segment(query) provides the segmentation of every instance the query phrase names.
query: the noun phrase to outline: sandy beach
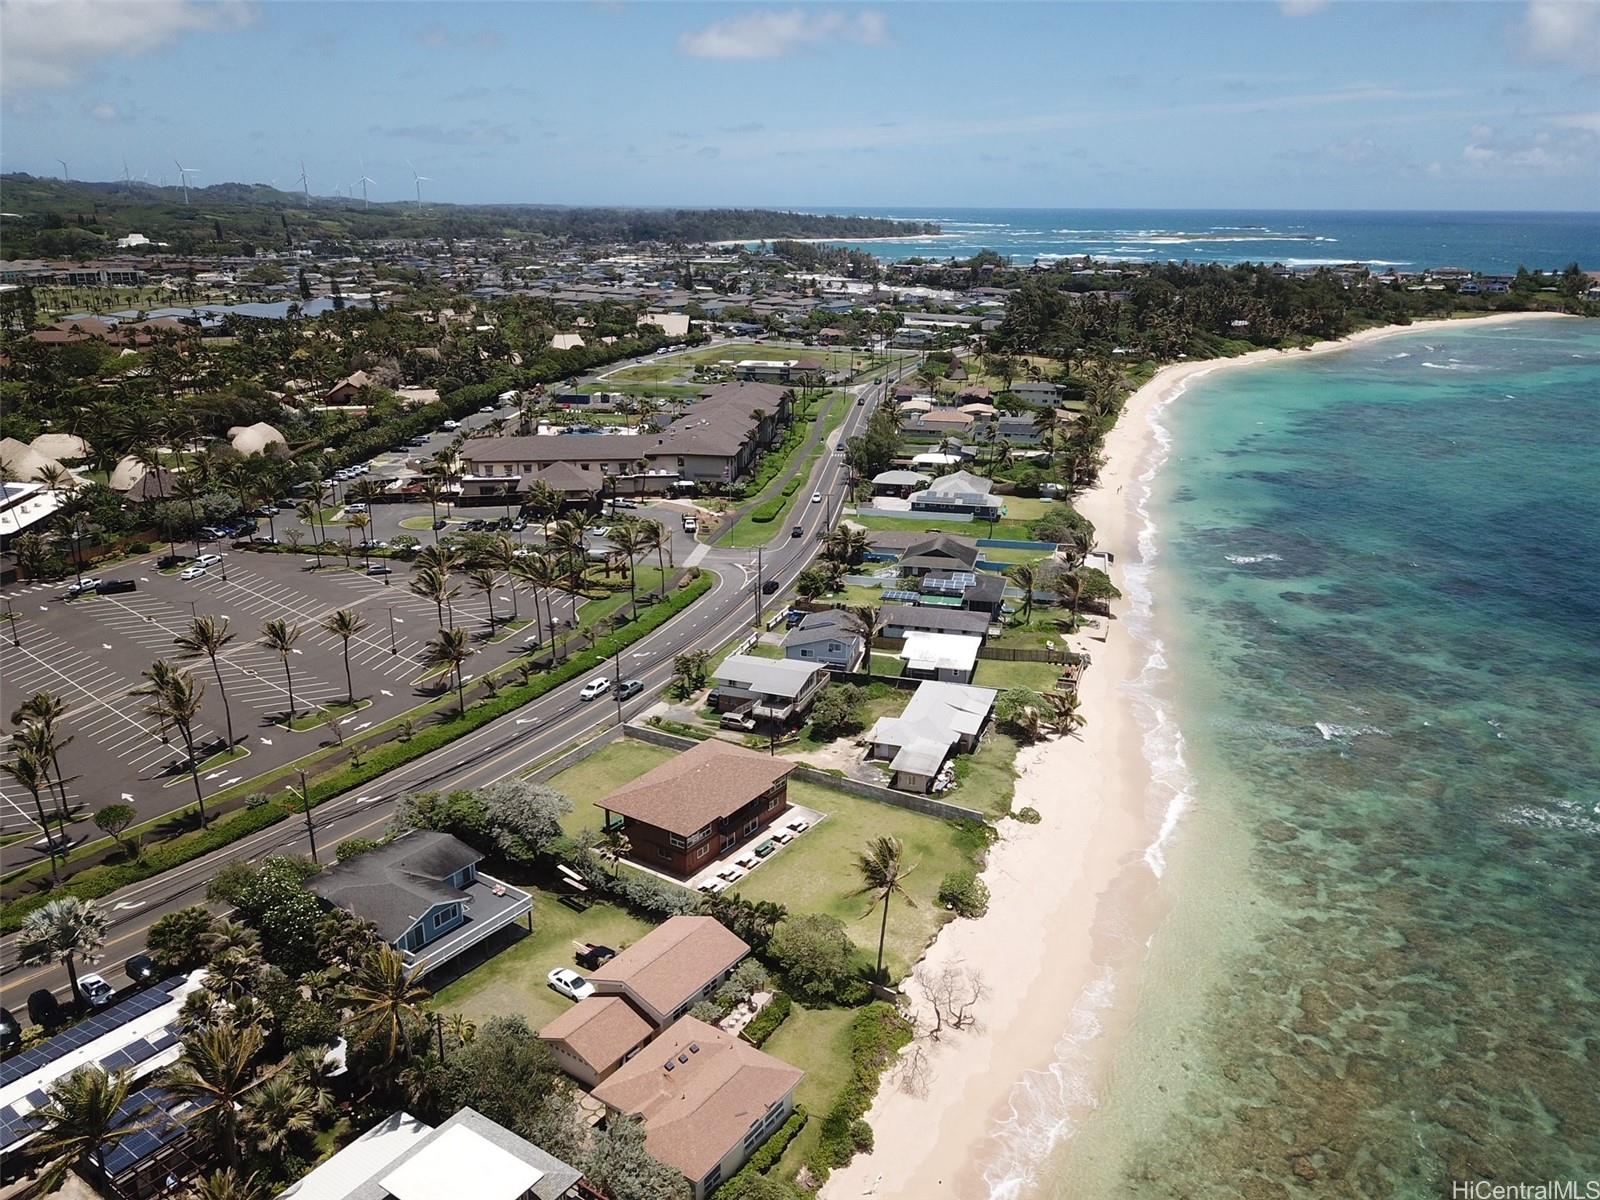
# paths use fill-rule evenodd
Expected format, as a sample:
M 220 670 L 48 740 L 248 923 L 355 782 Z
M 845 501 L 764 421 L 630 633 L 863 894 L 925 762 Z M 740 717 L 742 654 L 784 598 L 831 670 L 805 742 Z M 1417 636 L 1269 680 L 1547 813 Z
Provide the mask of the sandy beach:
M 928 1043 L 926 1087 L 911 1095 L 888 1075 L 869 1116 L 876 1148 L 832 1175 L 821 1193 L 828 1200 L 1008 1197 L 1025 1194 L 1036 1162 L 1077 1124 L 1102 1088 L 1119 1030 L 1131 1021 L 1139 967 L 1172 899 L 1161 887 L 1162 850 L 1177 831 L 1187 798 L 1153 776 L 1145 746 L 1153 708 L 1140 700 L 1152 652 L 1140 629 L 1148 622 L 1150 599 L 1136 583 L 1149 534 L 1141 505 L 1166 453 L 1156 417 L 1198 377 L 1268 361 L 1335 351 L 1441 322 L 1421 322 L 1370 330 L 1300 351 L 1263 350 L 1234 358 L 1170 364 L 1133 395 L 1106 443 L 1106 462 L 1096 487 L 1078 498 L 1077 505 L 1096 525 L 1098 548 L 1114 553 L 1113 579 L 1124 592 L 1111 621 L 1073 640 L 1093 661 L 1080 686 L 1087 723 L 1077 736 L 1026 749 L 1019 758 L 1015 806 L 1031 805 L 1043 816 L 1040 825 L 1005 822 L 984 874 L 993 898 L 985 918 L 947 924 L 923 960 L 932 970 L 956 962 L 980 972 L 988 988 L 979 1026 Z M 1549 316 L 1521 313 L 1474 318 L 1490 324 Z M 913 1009 L 923 1002 L 908 982 Z

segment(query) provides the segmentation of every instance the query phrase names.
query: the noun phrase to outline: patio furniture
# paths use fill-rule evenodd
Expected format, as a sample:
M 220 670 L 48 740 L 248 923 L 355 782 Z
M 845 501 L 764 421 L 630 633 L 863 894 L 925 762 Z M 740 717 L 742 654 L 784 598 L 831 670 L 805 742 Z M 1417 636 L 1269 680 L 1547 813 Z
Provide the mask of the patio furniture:
M 755 847 L 755 853 L 758 858 L 764 858 L 775 852 L 778 848 L 776 843 L 773 840 L 769 839 Z
M 747 870 L 752 869 L 757 863 L 757 858 L 751 855 L 745 855 L 735 860 L 737 865 Z
M 802 833 L 809 828 L 809 822 L 802 820 L 796 820 L 787 823 L 789 828 L 796 834 Z
M 786 844 L 794 838 L 795 834 L 783 831 L 774 832 L 773 839 L 780 844 Z

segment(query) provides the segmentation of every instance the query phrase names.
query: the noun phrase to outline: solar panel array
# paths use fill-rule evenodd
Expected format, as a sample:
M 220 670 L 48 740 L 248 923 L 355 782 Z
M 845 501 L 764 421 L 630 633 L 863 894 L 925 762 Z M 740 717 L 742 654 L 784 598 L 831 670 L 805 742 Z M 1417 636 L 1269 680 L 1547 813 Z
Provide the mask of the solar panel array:
M 72 1027 L 0 1064 L 0 1087 L 7 1086 L 106 1035 L 131 1021 L 169 1003 L 172 991 L 183 982 L 184 976 L 174 976 L 158 985 L 92 1014 Z M 117 1065 L 125 1066 L 141 1060 L 130 1059 Z M 107 1069 L 117 1069 L 107 1059 Z
M 162 1088 L 152 1087 L 131 1094 L 119 1109 L 112 1126 L 116 1129 L 128 1124 L 141 1124 L 145 1126 L 107 1149 L 104 1154 L 104 1168 L 114 1178 L 144 1162 L 165 1146 L 182 1136 L 184 1129 L 180 1111 L 190 1107 L 188 1103 L 175 1101 Z
M 951 594 L 961 594 L 976 584 L 976 574 L 971 572 L 954 572 L 948 576 L 940 577 L 925 577 L 922 582 L 922 591 Z
M 918 592 L 898 590 L 890 590 L 883 593 L 883 601 L 906 604 L 914 604 L 921 598 Z

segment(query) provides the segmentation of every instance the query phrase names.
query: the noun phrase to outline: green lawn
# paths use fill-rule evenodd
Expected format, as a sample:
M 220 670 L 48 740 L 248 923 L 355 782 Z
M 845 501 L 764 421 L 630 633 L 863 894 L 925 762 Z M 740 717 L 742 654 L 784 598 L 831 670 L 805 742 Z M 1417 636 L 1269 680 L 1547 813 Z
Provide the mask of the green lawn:
M 789 800 L 826 813 L 828 817 L 785 847 L 732 889 L 745 898 L 781 902 L 792 912 L 826 912 L 840 919 L 867 959 L 875 961 L 879 928 L 879 912 L 868 915 L 868 900 L 851 894 L 858 885 L 853 860 L 877 836 L 898 836 L 915 868 L 905 884 L 917 907 L 896 900 L 890 915 L 886 959 L 892 979 L 904 976 L 948 915 L 936 903 L 936 894 L 944 875 L 970 863 L 950 822 L 791 778 Z
M 925 518 L 906 518 L 851 515 L 848 520 L 869 530 L 892 532 L 939 533 L 972 538 L 993 538 L 1011 540 L 1031 540 L 1027 522 L 1006 518 L 994 523 L 992 533 L 989 522 L 976 522 L 931 521 Z
M 583 761 L 554 776 L 549 782 L 550 786 L 568 795 L 574 802 L 574 811 L 562 819 L 563 829 L 571 836 L 586 829 L 597 830 L 601 822 L 601 813 L 592 803 L 673 756 L 672 750 L 623 737 Z
M 1019 687 L 1041 692 L 1052 690 L 1063 668 L 1056 664 L 1026 661 L 1009 661 L 981 659 L 977 665 L 973 682 L 978 686 L 1002 690 Z
M 809 502 L 810 493 L 805 483 L 801 483 L 787 495 L 781 512 L 771 521 L 757 522 L 748 514 L 718 539 L 719 543 L 728 547 L 747 548 L 764 544 L 788 527 L 797 504 Z M 818 401 L 819 408 L 810 410 L 821 415 L 809 419 L 823 421 L 821 440 L 808 455 L 796 475 L 796 479 L 807 480 L 816 462 L 826 448 L 826 440 L 841 423 L 849 409 L 849 405 L 839 403 L 837 392 Z M 761 498 L 764 502 L 781 494 L 782 489 L 774 486 L 763 492 Z
M 478 1024 L 496 1015 L 522 1015 L 536 1030 L 570 1007 L 572 1003 L 549 988 L 546 974 L 556 966 L 575 967 L 573 942 L 593 942 L 621 950 L 651 930 L 649 924 L 610 904 L 601 902 L 580 913 L 559 902 L 552 894 L 530 889 L 534 897 L 533 932 L 525 935 L 442 988 L 431 1000 L 431 1007 L 446 1012 L 460 1012 Z
M 943 796 L 954 803 L 999 815 L 1010 812 L 1016 779 L 1015 760 L 1019 746 L 1010 735 L 991 730 L 984 738 L 975 754 L 958 756 L 955 760 L 957 786 Z
M 835 1008 L 809 1009 L 795 1003 L 788 1017 L 763 1046 L 763 1050 L 807 1073 L 797 1089 L 796 1099 L 811 1115 L 805 1127 L 786 1150 L 774 1172 L 783 1178 L 792 1178 L 820 1140 L 822 1116 L 832 1107 L 848 1082 L 851 1067 L 849 1029 L 856 1010 Z
M 1048 550 L 1028 550 L 1013 548 L 991 547 L 979 547 L 979 554 L 982 559 L 1005 564 L 1042 563 L 1050 557 L 1052 552 Z

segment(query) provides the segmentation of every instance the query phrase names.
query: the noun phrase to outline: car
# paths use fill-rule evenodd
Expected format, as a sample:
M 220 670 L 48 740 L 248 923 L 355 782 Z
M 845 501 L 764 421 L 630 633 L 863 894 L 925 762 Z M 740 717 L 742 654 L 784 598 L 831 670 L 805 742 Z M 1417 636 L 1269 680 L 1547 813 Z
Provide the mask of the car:
M 792 629 L 800 625 L 804 620 L 807 614 L 805 611 L 798 609 L 790 609 L 785 615 L 785 623 L 788 628 Z
M 191 581 L 205 576 L 209 573 L 206 568 L 201 566 L 191 566 L 183 570 L 179 576 L 180 580 L 185 581 Z
M 523 518 L 519 518 L 512 522 L 511 529 L 515 532 L 520 532 L 526 529 L 528 524 L 527 520 Z
M 692 516 L 684 516 L 682 519 L 682 528 L 688 532 L 696 532 L 698 523 L 696 518 Z
M 53 1029 L 64 1023 L 66 1016 L 59 1001 L 53 992 L 47 988 L 39 988 L 30 993 L 27 1000 L 28 1013 L 32 1023 L 47 1029 Z
M 129 958 L 124 965 L 124 972 L 135 985 L 142 985 L 157 981 L 160 974 L 154 961 L 148 954 L 140 953 Z
M 85 577 L 76 581 L 68 586 L 65 593 L 65 598 L 70 599 L 86 593 L 95 591 L 99 586 L 101 581 L 95 577 Z
M 508 531 L 512 530 L 513 522 L 511 517 L 504 516 L 498 519 L 497 525 L 498 529 Z
M 746 732 L 752 731 L 757 727 L 754 719 L 746 714 L 735 712 L 723 713 L 720 719 L 720 725 L 724 728 L 738 730 Z
M 277 505 L 265 504 L 254 510 L 254 515 L 261 517 L 276 517 L 278 510 Z
M 791 538 L 799 538 L 803 536 L 804 531 L 802 526 L 797 525 L 791 528 Z
M 645 689 L 642 681 L 637 679 L 629 679 L 622 681 L 618 688 L 618 699 L 625 701 L 640 693 Z
M 479 412 L 482 414 L 492 415 L 497 411 L 494 405 L 485 405 L 480 408 Z
M 857 407 L 864 406 L 865 401 L 865 397 L 858 397 L 856 403 Z
M 432 523 L 432 528 L 435 530 L 441 530 L 447 527 L 448 523 L 447 519 L 443 518 L 436 518 Z
M 346 512 L 353 515 L 358 514 L 365 514 L 369 512 L 369 507 L 365 502 L 348 503 L 345 507 Z
M 594 985 L 570 968 L 559 967 L 550 971 L 547 977 L 550 987 L 559 994 L 576 1001 L 580 1001 L 595 994 Z
M 199 537 L 203 540 L 210 541 L 214 541 L 226 536 L 225 531 L 217 527 L 211 526 L 204 526 L 199 531 Z
M 0 1007 L 0 1053 L 10 1054 L 20 1049 L 22 1044 L 21 1029 L 20 1024 L 8 1008 Z
M 221 555 L 214 553 L 203 553 L 196 558 L 195 563 L 200 566 L 207 567 L 220 564 L 222 561 Z
M 105 579 L 98 584 L 97 589 L 98 594 L 105 595 L 135 591 L 137 587 L 137 581 L 132 579 Z
M 117 991 L 99 974 L 87 974 L 79 977 L 78 988 L 81 999 L 92 1008 L 101 1008 L 111 1003 Z
M 369 576 L 386 576 L 392 573 L 391 568 L 386 564 L 374 563 L 368 565 L 365 569 L 365 573 Z
M 815 504 L 822 502 L 822 496 L 820 492 L 813 492 L 811 499 L 811 503 Z
M 770 579 L 764 582 L 761 589 L 763 595 L 771 595 L 777 593 L 780 589 L 780 584 L 778 580 Z
M 575 953 L 575 960 L 579 966 L 587 970 L 595 970 L 617 956 L 616 951 L 611 947 L 600 944 L 586 944 Z
M 611 679 L 601 676 L 593 679 L 586 684 L 579 693 L 579 701 L 586 702 L 594 700 L 607 693 L 611 687 Z

